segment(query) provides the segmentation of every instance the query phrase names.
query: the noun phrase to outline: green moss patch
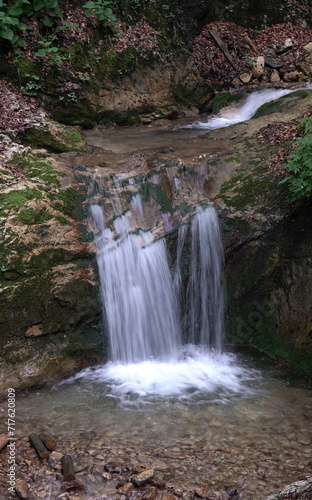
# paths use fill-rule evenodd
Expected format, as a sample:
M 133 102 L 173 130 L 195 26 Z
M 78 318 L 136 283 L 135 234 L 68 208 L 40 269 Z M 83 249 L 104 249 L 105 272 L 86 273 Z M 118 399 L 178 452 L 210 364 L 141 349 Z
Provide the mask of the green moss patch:
M 27 200 L 38 199 L 42 199 L 42 194 L 39 190 L 27 188 L 22 190 L 13 190 L 8 193 L 0 193 L 0 215 L 4 216 L 8 211 L 17 211 L 24 206 Z
M 42 224 L 52 218 L 52 214 L 47 211 L 46 209 L 36 210 L 31 207 L 21 210 L 17 218 L 17 220 L 27 225 Z
M 59 177 L 62 177 L 66 175 L 64 172 L 56 170 L 53 166 L 51 161 L 40 158 L 37 156 L 30 153 L 15 154 L 12 161 L 13 165 L 22 169 L 25 176 L 35 182 L 38 181 L 42 181 L 50 186 L 54 185 L 56 186 L 60 186 L 60 182 Z
M 252 117 L 253 119 L 261 117 L 271 113 L 289 109 L 297 103 L 297 99 L 304 98 L 308 96 L 308 92 L 302 90 L 298 90 L 280 98 L 276 100 L 263 104 Z
M 237 153 L 229 157 L 224 160 L 227 163 L 232 163 L 230 162 L 240 163 L 241 155 L 240 153 Z
M 221 194 L 227 206 L 239 210 L 243 210 L 248 206 L 255 206 L 263 203 L 265 205 L 266 199 L 272 199 L 278 201 L 279 199 L 283 199 L 283 205 L 287 204 L 289 197 L 287 193 L 287 189 L 279 184 L 279 180 L 275 179 L 274 172 L 268 171 L 265 165 L 260 164 L 252 169 L 247 175 L 241 172 L 240 172 L 229 181 L 225 182 L 221 187 Z M 266 211 L 271 210 L 267 206 Z M 231 195 L 228 195 L 229 190 Z
M 79 220 L 83 217 L 81 203 L 84 199 L 84 195 L 83 195 L 78 192 L 73 188 L 68 188 L 63 190 L 56 194 L 50 195 L 50 199 L 54 202 L 54 208 L 59 211 L 66 215 L 71 217 L 77 220 Z
M 160 205 L 163 213 L 172 212 L 172 201 L 166 193 L 159 185 L 151 183 L 147 183 L 142 186 L 141 194 L 144 201 L 148 201 L 151 197 Z
M 32 128 L 26 130 L 25 135 L 25 142 L 31 146 L 37 148 L 43 148 L 48 150 L 49 152 L 58 153 L 74 151 L 84 151 L 84 141 L 80 133 L 76 130 L 70 127 L 58 125 L 54 127 L 42 129 Z
M 221 92 L 216 95 L 212 100 L 210 103 L 210 106 L 211 110 L 214 114 L 218 113 L 221 109 L 232 102 L 235 102 L 241 99 L 241 96 L 237 96 L 230 94 L 232 93 L 228 91 L 226 92 Z

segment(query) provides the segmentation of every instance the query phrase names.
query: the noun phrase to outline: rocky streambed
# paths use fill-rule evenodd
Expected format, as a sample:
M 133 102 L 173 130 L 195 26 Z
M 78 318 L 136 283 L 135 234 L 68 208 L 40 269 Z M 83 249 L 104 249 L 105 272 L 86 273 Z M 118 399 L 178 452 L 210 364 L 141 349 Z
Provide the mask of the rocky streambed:
M 16 412 L 16 478 L 23 482 L 29 494 L 20 498 L 40 499 L 72 498 L 77 500 L 124 499 L 194 498 L 264 500 L 271 493 L 280 491 L 288 484 L 307 478 L 311 470 L 311 429 L 312 407 L 308 382 L 276 369 L 270 368 L 268 362 L 249 354 L 245 357 L 241 356 L 235 360 L 250 372 L 250 380 L 239 394 L 216 392 L 195 397 L 185 394 L 184 398 L 130 397 L 126 401 L 112 396 L 112 392 L 100 379 L 94 380 L 95 372 L 86 371 L 84 376 L 50 389 L 21 394 L 17 397 Z M 57 444 L 46 459 L 39 458 L 27 437 L 34 432 L 51 436 Z M 10 450 L 7 446 L 1 452 L 0 494 L 4 498 L 15 498 L 7 493 Z M 75 478 L 66 482 L 63 476 L 61 461 L 63 455 L 71 455 L 74 464 Z M 134 478 L 140 472 L 153 469 L 147 479 L 138 484 Z M 7 402 L 3 401 L 0 406 L 2 423 L 6 420 Z

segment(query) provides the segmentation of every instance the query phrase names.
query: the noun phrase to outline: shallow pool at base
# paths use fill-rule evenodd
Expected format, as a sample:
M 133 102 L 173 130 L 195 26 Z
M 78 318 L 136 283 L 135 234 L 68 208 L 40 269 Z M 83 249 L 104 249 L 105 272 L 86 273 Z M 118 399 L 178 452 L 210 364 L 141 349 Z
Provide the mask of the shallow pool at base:
M 243 356 L 223 353 L 225 367 L 221 365 L 218 376 L 214 371 L 212 355 L 211 365 L 201 372 L 198 367 L 207 354 L 202 354 L 201 362 L 192 360 L 189 367 L 185 359 L 175 372 L 172 366 L 166 370 L 156 362 L 146 362 L 153 365 L 154 372 L 142 364 L 130 369 L 133 387 L 126 387 L 122 368 L 110 365 L 84 371 L 76 377 L 49 390 L 43 390 L 20 396 L 18 403 L 19 420 L 17 426 L 24 436 L 32 432 L 47 432 L 57 436 L 58 448 L 73 455 L 78 466 L 92 463 L 104 467 L 105 463 L 113 461 L 121 465 L 138 464 L 154 466 L 157 475 L 171 485 L 182 487 L 189 491 L 196 486 L 210 483 L 215 490 L 221 491 L 234 486 L 244 493 L 243 499 L 259 500 L 292 482 L 312 473 L 312 401 L 309 381 L 299 379 L 290 380 L 279 370 L 263 370 L 261 364 Z M 201 384 L 210 376 L 214 383 L 210 390 L 202 390 L 199 383 L 181 388 L 174 394 L 159 394 L 155 388 L 157 384 L 167 386 L 164 377 L 170 377 L 174 387 L 174 377 L 187 378 L 187 369 L 194 378 L 194 369 Z M 99 476 L 89 487 L 95 495 L 107 494 L 112 486 Z M 145 390 L 134 390 L 140 378 L 144 381 Z M 226 381 L 227 370 L 236 381 L 235 385 Z M 129 378 L 128 366 L 125 377 Z M 154 384 L 149 384 L 154 375 Z

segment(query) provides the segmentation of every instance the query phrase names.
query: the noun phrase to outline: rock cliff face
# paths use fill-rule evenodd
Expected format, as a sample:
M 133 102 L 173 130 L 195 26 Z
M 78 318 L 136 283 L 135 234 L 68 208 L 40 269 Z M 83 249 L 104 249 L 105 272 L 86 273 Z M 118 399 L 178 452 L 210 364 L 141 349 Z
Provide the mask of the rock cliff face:
M 291 110 L 285 102 L 279 114 L 275 113 L 231 127 L 228 132 L 228 139 L 232 141 L 232 156 L 227 160 L 237 163 L 236 170 L 230 175 L 230 179 L 222 185 L 220 192 L 215 198 L 215 203 L 220 209 L 220 217 L 224 224 L 223 229 L 226 259 L 228 318 L 227 338 L 229 342 L 250 344 L 274 358 L 305 373 L 312 374 L 311 307 L 310 303 L 311 289 L 311 258 L 312 254 L 311 237 L 311 202 L 306 202 L 293 207 L 288 203 L 288 194 L 284 186 L 279 184 L 280 179 L 269 165 L 275 154 L 279 154 L 286 142 L 276 145 L 272 142 L 264 144 L 263 137 L 268 129 L 272 131 L 281 121 L 287 121 L 304 113 L 310 107 L 311 95 L 294 104 Z M 221 169 L 226 157 L 221 155 L 216 161 L 216 167 Z
M 91 247 L 84 230 L 86 214 L 81 207 L 86 194 L 77 186 L 73 173 L 62 159 L 52 155 L 45 150 L 36 150 L 16 144 L 6 135 L 2 135 L 1 176 L 2 187 L 0 195 L 1 203 L 1 241 L 0 245 L 1 265 L 0 324 L 1 350 L 0 391 L 9 386 L 23 388 L 53 381 L 73 372 L 82 365 L 94 362 L 95 358 L 104 353 L 97 346 L 101 344 L 100 329 L 97 324 L 101 309 L 98 294 L 96 271 Z M 60 147 L 70 129 L 63 128 L 60 141 L 55 134 L 54 125 L 46 119 L 45 132 L 51 127 L 49 138 L 53 137 Z M 79 133 L 75 144 L 68 142 L 63 149 L 81 149 L 85 146 Z M 37 133 L 42 140 L 42 128 Z

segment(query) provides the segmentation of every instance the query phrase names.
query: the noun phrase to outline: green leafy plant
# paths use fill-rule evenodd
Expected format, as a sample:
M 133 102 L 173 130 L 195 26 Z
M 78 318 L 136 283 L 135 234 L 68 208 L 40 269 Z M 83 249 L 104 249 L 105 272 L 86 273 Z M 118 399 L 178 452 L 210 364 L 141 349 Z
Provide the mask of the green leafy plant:
M 59 31 L 64 31 L 68 29 L 76 29 L 74 30 L 78 33 L 80 33 L 83 31 L 79 28 L 79 24 L 77 23 L 71 23 L 63 20 L 62 23 L 62 25 L 56 27 L 56 30 Z
M 78 101 L 78 97 L 76 93 L 75 92 L 71 92 L 67 94 L 68 101 L 69 100 L 73 102 L 77 102 Z
M 4 0 L 0 0 L 0 37 L 5 39 L 16 45 L 23 46 L 25 42 L 19 39 L 19 33 L 26 30 L 26 25 L 20 20 L 20 16 L 23 12 L 23 0 L 18 0 L 12 4 L 14 5 L 8 6 Z
M 52 45 L 53 41 L 49 41 L 43 40 L 45 41 L 39 41 L 38 44 L 40 47 L 35 53 L 36 58 L 37 57 L 44 57 L 48 55 L 49 57 L 49 61 L 51 65 L 60 65 L 62 62 L 61 55 L 60 57 L 57 53 L 59 49 L 56 47 Z
M 232 13 L 234 10 L 234 6 L 235 8 L 234 4 L 228 4 L 230 5 L 225 6 L 225 8 L 228 12 Z
M 41 86 L 39 82 L 40 78 L 38 76 L 34 75 L 26 74 L 25 76 L 30 80 L 23 86 L 23 90 L 24 94 L 31 96 L 36 96 L 41 88 Z
M 44 25 L 50 27 L 62 16 L 62 12 L 59 7 L 58 0 L 17 0 L 13 2 L 8 2 L 4 0 L 0 0 L 0 38 L 4 38 L 16 46 L 25 46 L 25 42 L 19 35 L 27 29 L 31 30 L 33 29 L 31 25 L 27 25 L 21 20 L 23 19 L 26 23 L 26 18 L 34 20 L 41 19 Z
M 288 169 L 289 175 L 280 182 L 280 184 L 287 183 L 291 194 L 291 201 L 295 201 L 304 197 L 309 198 L 312 194 L 312 116 L 298 121 L 303 123 L 305 127 L 305 136 L 299 140 L 295 142 L 295 148 L 289 157 L 286 167 Z
M 115 22 L 116 18 L 113 14 L 112 8 L 111 7 L 113 2 L 110 0 L 98 0 L 94 1 L 90 0 L 82 6 L 86 11 L 86 15 L 89 17 L 95 15 L 98 20 L 102 21 L 104 26 L 109 26 L 110 22 Z

